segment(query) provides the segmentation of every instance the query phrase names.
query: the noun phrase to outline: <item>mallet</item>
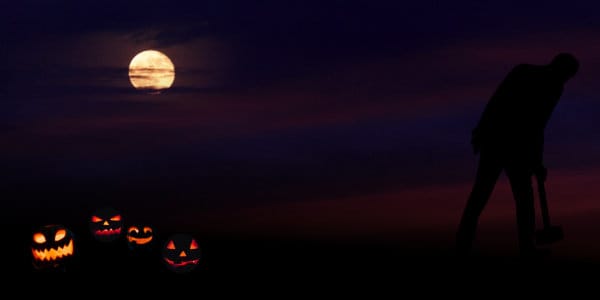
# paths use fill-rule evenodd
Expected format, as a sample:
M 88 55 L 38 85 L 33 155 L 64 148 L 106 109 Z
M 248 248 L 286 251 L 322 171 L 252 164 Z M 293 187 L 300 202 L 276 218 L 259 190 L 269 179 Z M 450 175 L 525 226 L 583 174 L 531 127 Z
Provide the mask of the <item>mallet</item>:
M 536 231 L 536 243 L 541 245 L 546 244 L 550 244 L 562 240 L 564 236 L 563 230 L 561 226 L 551 225 L 548 206 L 547 202 L 545 186 L 544 178 L 540 175 L 536 175 L 539 197 L 541 210 L 543 221 L 543 228 Z

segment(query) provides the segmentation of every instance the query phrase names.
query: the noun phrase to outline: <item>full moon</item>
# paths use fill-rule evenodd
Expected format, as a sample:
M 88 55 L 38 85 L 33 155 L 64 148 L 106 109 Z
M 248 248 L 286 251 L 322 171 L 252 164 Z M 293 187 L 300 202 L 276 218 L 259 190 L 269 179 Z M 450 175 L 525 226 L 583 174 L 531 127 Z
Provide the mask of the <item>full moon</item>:
M 163 90 L 170 88 L 174 82 L 175 74 L 174 66 L 170 58 L 161 52 L 154 50 L 145 50 L 134 56 L 129 65 L 129 79 L 134 88 L 141 90 L 148 91 L 152 93 L 159 93 Z

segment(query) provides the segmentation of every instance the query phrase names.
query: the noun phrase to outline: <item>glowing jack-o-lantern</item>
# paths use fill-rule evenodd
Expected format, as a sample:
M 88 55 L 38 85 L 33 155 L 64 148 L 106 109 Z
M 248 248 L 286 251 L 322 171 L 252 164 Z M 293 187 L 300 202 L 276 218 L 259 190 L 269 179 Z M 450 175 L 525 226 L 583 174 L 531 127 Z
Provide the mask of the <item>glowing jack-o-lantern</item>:
M 145 225 L 132 225 L 127 229 L 127 233 L 126 235 L 127 241 L 130 246 L 138 246 L 150 244 L 153 241 L 154 235 L 152 227 Z
M 74 244 L 74 238 L 72 232 L 63 226 L 54 224 L 52 225 L 45 225 L 33 233 L 32 239 L 31 249 L 34 267 L 37 269 L 45 269 L 62 267 L 68 260 L 74 256 L 75 247 Z
M 91 232 L 94 237 L 98 240 L 104 242 L 110 242 L 115 240 L 120 237 L 122 232 L 123 222 L 122 217 L 120 213 L 114 209 L 109 207 L 105 207 L 94 212 L 90 219 L 89 223 Z
M 170 270 L 178 273 L 189 272 L 196 268 L 200 261 L 201 251 L 197 240 L 190 235 L 181 233 L 170 236 L 166 241 L 162 249 L 162 257 L 166 267 Z

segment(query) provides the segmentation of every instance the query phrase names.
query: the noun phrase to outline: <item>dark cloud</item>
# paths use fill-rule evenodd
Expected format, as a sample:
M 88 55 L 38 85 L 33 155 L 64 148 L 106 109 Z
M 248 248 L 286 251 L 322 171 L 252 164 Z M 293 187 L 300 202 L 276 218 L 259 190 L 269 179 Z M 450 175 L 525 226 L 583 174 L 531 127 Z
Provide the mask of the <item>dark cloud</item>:
M 405 37 L 428 39 L 440 38 L 439 33 L 456 37 L 476 33 L 490 33 L 505 30 L 530 29 L 543 27 L 556 29 L 566 24 L 599 25 L 594 13 L 595 3 L 587 1 L 572 1 L 567 4 L 556 1 L 533 1 L 525 3 L 518 1 L 464 1 L 454 2 L 424 1 L 402 2 L 385 0 L 367 1 L 328 0 L 282 1 L 269 0 L 257 1 L 228 0 L 220 1 L 134 1 L 85 1 L 65 0 L 55 1 L 25 0 L 2 3 L 2 17 L 4 23 L 13 26 L 2 29 L 11 36 L 45 34 L 86 33 L 100 31 L 115 31 L 156 30 L 152 35 L 138 32 L 136 36 L 143 39 L 152 38 L 161 43 L 169 44 L 187 41 L 192 37 L 208 34 L 235 36 L 236 39 L 258 39 L 273 44 L 301 44 L 309 40 L 319 40 L 325 44 L 312 46 L 327 47 L 354 42 L 355 47 L 362 41 L 393 40 L 406 41 Z M 365 45 L 363 51 L 372 47 Z M 471 27 L 477 23 L 480 27 Z
M 236 204 L 277 201 L 283 197 L 289 201 L 311 198 L 315 196 L 357 194 L 393 187 L 419 186 L 433 182 L 446 182 L 463 178 L 449 175 L 457 171 L 468 152 L 466 141 L 452 143 L 460 145 L 449 147 L 436 147 L 447 143 L 444 139 L 466 130 L 470 124 L 452 124 L 454 119 L 436 122 L 395 120 L 362 122 L 351 125 L 282 130 L 266 134 L 241 135 L 226 138 L 221 133 L 202 139 L 193 138 L 199 128 L 174 128 L 141 126 L 125 128 L 99 124 L 97 129 L 80 131 L 72 126 L 59 131 L 40 132 L 39 130 L 21 133 L 10 139 L 12 144 L 23 146 L 45 145 L 44 153 L 33 154 L 30 150 L 12 156 L 12 164 L 21 165 L 24 170 L 45 170 L 43 177 L 64 178 L 68 182 L 85 184 L 99 177 L 116 182 L 126 178 L 143 182 L 150 186 L 168 186 L 189 198 L 200 191 L 211 194 L 216 206 Z M 100 168 L 90 167 L 98 160 L 105 161 Z M 98 115 L 111 115 L 106 110 Z M 434 175 L 430 171 L 438 168 Z M 128 109 L 135 110 L 135 105 Z

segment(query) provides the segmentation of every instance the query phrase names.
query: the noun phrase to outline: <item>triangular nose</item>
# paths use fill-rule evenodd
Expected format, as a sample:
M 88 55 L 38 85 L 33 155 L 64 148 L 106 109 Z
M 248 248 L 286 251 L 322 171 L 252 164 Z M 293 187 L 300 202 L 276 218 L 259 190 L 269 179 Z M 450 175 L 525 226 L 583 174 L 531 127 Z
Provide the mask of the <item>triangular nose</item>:
M 184 252 L 186 251 L 181 251 L 181 254 L 180 252 L 179 257 L 187 257 L 186 253 Z
M 108 221 L 105 220 L 103 224 L 103 226 L 108 226 L 109 225 Z

